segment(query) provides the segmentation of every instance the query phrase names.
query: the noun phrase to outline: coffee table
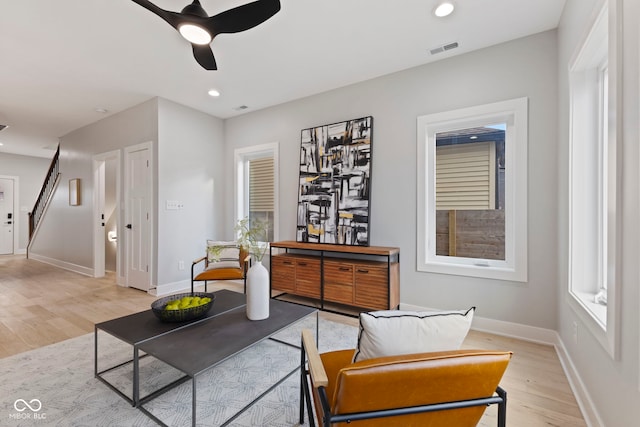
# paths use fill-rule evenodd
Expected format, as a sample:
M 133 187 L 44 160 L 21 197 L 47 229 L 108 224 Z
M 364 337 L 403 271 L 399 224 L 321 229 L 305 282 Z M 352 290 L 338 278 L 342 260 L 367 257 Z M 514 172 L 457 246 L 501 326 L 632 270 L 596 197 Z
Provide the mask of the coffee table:
M 316 313 L 316 334 L 318 326 L 318 310 L 314 308 L 270 299 L 270 318 L 259 321 L 251 321 L 246 318 L 245 295 L 226 290 L 215 292 L 216 298 L 212 309 L 206 317 L 195 321 L 183 323 L 161 323 L 151 310 L 96 324 L 95 329 L 95 376 L 106 385 L 159 424 L 166 425 L 146 409 L 143 405 L 163 393 L 190 379 L 192 383 L 192 425 L 196 426 L 196 407 L 197 377 L 225 360 L 267 339 L 296 348 L 300 346 L 275 339 L 273 335 L 312 314 Z M 184 376 L 144 397 L 139 397 L 140 377 L 139 364 L 140 352 L 160 360 L 182 372 Z M 98 333 L 99 329 L 131 345 L 133 349 L 133 359 L 98 372 L 98 360 L 99 356 Z M 104 378 L 104 374 L 129 363 L 133 364 L 132 398 L 130 398 Z M 292 371 L 239 411 L 222 425 L 227 425 L 264 396 L 300 369 L 299 365 Z

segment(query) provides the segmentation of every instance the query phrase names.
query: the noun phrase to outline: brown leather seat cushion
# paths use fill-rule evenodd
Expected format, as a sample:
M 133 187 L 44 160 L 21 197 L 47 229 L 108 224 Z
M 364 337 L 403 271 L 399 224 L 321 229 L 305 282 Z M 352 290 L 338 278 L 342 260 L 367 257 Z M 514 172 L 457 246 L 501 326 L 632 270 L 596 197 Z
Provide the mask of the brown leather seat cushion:
M 342 414 L 464 400 L 491 396 L 496 389 L 511 357 L 511 352 L 476 350 L 461 350 L 442 352 L 422 353 L 373 359 L 352 363 L 353 349 L 320 354 L 329 380 L 327 393 L 333 414 Z M 485 410 L 484 406 L 461 409 L 352 422 L 357 426 L 414 426 L 426 427 L 433 426 L 470 427 L 476 425 Z

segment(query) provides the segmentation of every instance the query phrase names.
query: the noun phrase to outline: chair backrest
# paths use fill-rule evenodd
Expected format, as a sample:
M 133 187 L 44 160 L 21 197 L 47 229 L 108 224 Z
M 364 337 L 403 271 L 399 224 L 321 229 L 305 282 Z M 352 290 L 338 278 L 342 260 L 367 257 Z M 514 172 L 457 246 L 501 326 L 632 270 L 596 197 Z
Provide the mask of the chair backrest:
M 339 371 L 333 391 L 333 396 L 328 396 L 332 413 L 337 414 L 390 409 L 487 397 L 493 395 L 511 358 L 511 352 L 476 350 L 456 350 L 458 351 L 437 352 L 378 358 L 351 364 Z M 475 407 L 402 416 L 400 424 L 394 424 L 391 418 L 370 419 L 366 421 L 366 426 L 413 425 L 424 427 L 435 426 L 454 426 L 459 427 L 476 426 L 486 407 Z
M 209 265 L 209 268 L 243 268 L 245 258 L 248 256 L 248 250 L 238 246 L 236 242 L 232 241 L 217 241 L 207 240 L 207 261 Z

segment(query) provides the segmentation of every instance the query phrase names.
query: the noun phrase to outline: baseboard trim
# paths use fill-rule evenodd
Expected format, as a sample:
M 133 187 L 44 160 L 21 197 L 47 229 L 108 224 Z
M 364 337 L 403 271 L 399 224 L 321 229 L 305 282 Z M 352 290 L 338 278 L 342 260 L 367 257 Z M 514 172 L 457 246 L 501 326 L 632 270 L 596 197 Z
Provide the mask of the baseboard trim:
M 566 375 L 579 407 L 582 413 L 588 427 L 605 427 L 601 419 L 595 408 L 596 407 L 583 382 L 573 362 L 570 357 L 562 340 L 559 334 L 557 334 L 557 340 L 554 346 L 558 355 L 561 365 Z
M 51 265 L 86 276 L 94 277 L 94 272 L 93 268 L 90 268 L 67 262 L 55 259 L 31 252 L 29 254 L 29 258 L 47 264 Z
M 154 295 L 160 297 L 168 295 L 173 293 L 180 292 L 186 292 L 190 291 L 190 280 L 184 280 L 175 282 L 159 285 L 155 288 L 148 291 L 149 294 Z
M 471 329 L 479 331 L 541 344 L 552 345 L 555 349 L 564 372 L 588 427 L 600 427 L 604 426 L 595 408 L 594 403 L 589 394 L 559 334 L 554 330 L 475 316 Z M 399 309 L 413 311 L 438 311 L 440 310 L 407 304 L 401 304 Z

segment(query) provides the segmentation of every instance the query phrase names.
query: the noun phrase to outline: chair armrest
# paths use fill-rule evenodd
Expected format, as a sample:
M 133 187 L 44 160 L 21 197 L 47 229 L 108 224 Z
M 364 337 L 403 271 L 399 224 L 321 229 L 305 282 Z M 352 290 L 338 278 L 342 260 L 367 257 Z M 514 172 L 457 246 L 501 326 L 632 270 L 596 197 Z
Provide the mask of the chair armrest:
M 305 328 L 302 332 L 302 340 L 305 351 L 307 355 L 310 375 L 311 376 L 314 387 L 328 387 L 328 378 L 318 351 L 315 342 L 312 332 Z
M 202 257 L 193 261 L 192 265 L 195 265 L 207 259 L 207 257 L 205 256 Z

